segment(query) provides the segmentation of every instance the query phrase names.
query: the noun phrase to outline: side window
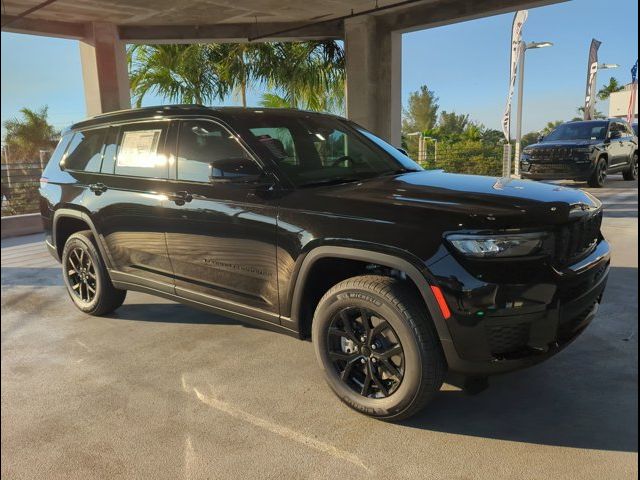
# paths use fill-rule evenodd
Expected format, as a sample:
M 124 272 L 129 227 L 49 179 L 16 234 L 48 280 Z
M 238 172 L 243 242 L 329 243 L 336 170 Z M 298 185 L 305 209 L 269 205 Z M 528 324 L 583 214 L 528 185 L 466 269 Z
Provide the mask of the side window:
M 290 165 L 299 165 L 299 160 L 292 135 L 289 129 L 285 127 L 260 127 L 250 129 L 251 132 L 261 144 L 265 146 L 281 164 Z
M 73 136 L 73 132 L 68 132 L 63 135 L 51 156 L 45 169 L 42 175 L 44 177 L 52 176 L 53 172 L 58 171 L 60 167 L 61 161 Z
M 65 157 L 62 162 L 65 169 L 71 170 L 91 172 L 99 172 L 101 167 L 103 143 L 106 131 L 104 128 L 76 132 L 67 150 Z
M 102 166 L 100 172 L 113 175 L 115 166 L 118 147 L 118 143 L 119 127 L 111 127 L 108 131 L 104 143 L 105 147 L 104 148 Z
M 164 151 L 164 143 L 168 124 L 164 122 L 155 122 L 129 125 L 122 127 L 120 131 L 118 145 L 112 148 L 117 149 L 114 173 L 120 175 L 153 178 L 167 178 L 168 172 L 168 158 Z
M 221 161 L 232 162 L 236 160 L 240 162 L 251 158 L 232 134 L 221 126 L 212 122 L 204 121 L 183 121 L 180 127 L 177 155 L 177 178 L 181 180 L 199 182 L 209 182 L 214 163 Z

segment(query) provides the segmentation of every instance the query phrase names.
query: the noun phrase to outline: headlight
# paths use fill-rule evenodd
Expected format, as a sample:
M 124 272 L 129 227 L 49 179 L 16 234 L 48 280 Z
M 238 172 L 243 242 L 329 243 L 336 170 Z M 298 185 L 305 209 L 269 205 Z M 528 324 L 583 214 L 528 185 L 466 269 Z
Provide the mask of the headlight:
M 478 258 L 507 257 L 517 257 L 531 255 L 535 254 L 541 251 L 546 234 L 542 233 L 528 233 L 526 234 L 510 234 L 488 235 L 458 234 L 453 234 L 446 237 L 450 244 L 458 251 L 466 256 Z

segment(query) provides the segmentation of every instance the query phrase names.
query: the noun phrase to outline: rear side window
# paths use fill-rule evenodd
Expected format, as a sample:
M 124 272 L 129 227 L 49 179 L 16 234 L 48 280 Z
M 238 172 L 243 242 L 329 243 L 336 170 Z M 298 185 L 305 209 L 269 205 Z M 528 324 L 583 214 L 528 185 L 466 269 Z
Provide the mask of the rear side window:
M 102 157 L 102 149 L 106 128 L 96 129 L 76 132 L 68 148 L 62 164 L 65 169 L 71 170 L 91 172 L 100 172 Z
M 180 128 L 177 163 L 177 174 L 179 180 L 198 182 L 209 182 L 212 169 L 212 163 L 221 160 L 246 159 L 251 158 L 231 133 L 219 125 L 211 122 L 197 120 L 199 121 L 184 121 Z
M 47 165 L 43 173 L 43 176 L 46 177 L 50 176 L 53 172 L 58 171 L 65 152 L 73 136 L 73 132 L 68 132 L 61 138 L 59 142 L 51 156 Z
M 115 164 L 115 174 L 122 175 L 152 178 L 167 178 L 168 170 L 168 158 L 164 151 L 164 144 L 167 128 L 167 122 L 153 122 L 123 126 L 120 131 Z

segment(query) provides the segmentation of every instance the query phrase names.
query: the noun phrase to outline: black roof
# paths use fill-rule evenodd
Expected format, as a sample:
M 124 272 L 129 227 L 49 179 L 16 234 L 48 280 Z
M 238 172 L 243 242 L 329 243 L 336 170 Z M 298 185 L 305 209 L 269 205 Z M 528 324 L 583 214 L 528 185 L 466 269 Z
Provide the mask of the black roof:
M 233 107 L 210 107 L 192 104 L 177 104 L 175 105 L 165 105 L 136 108 L 104 113 L 76 123 L 71 126 L 70 129 L 78 129 L 108 124 L 110 123 L 132 121 L 157 117 L 189 115 L 214 115 L 223 120 L 231 116 L 251 115 L 258 112 L 263 113 L 272 113 L 292 115 L 307 115 L 311 114 L 324 115 L 319 113 L 296 109 L 278 108 L 255 108 Z

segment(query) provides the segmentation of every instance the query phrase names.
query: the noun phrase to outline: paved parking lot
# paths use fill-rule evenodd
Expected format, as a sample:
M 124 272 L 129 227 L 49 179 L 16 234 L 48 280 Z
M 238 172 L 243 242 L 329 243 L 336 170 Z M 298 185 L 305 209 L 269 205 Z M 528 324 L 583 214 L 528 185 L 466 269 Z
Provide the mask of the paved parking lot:
M 2 316 L 1 320 L 2 410 L 2 478 L 114 479 L 119 478 L 255 478 L 286 479 L 391 478 L 438 479 L 637 478 L 638 299 L 637 295 L 638 185 L 613 176 L 604 190 L 591 191 L 607 205 L 604 232 L 614 247 L 611 278 L 602 307 L 594 323 L 571 347 L 545 363 L 528 370 L 494 378 L 489 390 L 471 397 L 448 385 L 424 413 L 402 424 L 388 424 L 364 417 L 343 406 L 325 385 L 314 358 L 312 345 L 142 294 L 130 293 L 124 306 L 108 318 L 91 318 L 73 308 L 63 287 L 58 265 L 46 253 L 39 236 L 2 240 Z

